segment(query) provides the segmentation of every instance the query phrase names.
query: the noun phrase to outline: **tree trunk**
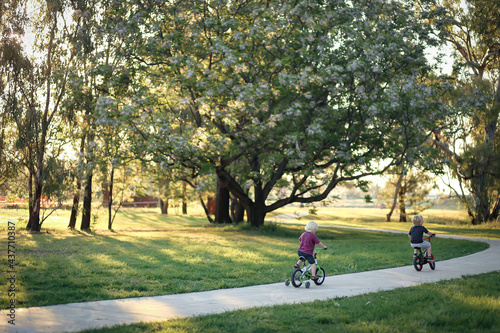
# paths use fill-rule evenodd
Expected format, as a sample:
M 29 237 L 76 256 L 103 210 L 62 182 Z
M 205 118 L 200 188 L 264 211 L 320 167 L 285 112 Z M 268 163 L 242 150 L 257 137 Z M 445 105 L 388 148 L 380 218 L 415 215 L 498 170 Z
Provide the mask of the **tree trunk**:
M 219 180 L 217 180 L 217 191 L 215 209 L 215 223 L 233 223 L 229 214 L 230 211 L 229 202 L 230 197 L 229 192 L 225 185 Z
M 399 192 L 399 205 L 400 217 L 399 222 L 407 222 L 405 205 L 405 201 L 406 185 L 405 186 L 401 186 Z
M 215 215 L 215 206 L 216 208 L 215 202 L 215 198 L 212 196 L 208 196 L 207 199 L 207 205 L 206 207 L 208 214 Z
M 40 137 L 37 134 L 35 160 L 32 164 L 36 165 L 34 172 L 35 175 L 34 182 L 35 189 L 34 194 L 33 209 L 30 215 L 32 219 L 30 223 L 30 231 L 39 232 L 41 228 L 40 214 L 41 208 L 41 201 L 44 178 L 44 160 L 46 148 L 46 144 L 50 122 L 56 111 L 57 107 L 57 102 L 55 108 L 55 109 L 49 112 L 51 96 L 51 86 L 52 62 L 53 42 L 57 24 L 57 15 L 56 13 L 51 29 L 49 43 L 47 49 L 47 56 L 44 81 L 46 85 L 45 104 L 40 126 Z M 61 89 L 61 94 L 65 90 Z
M 472 225 L 482 224 L 482 223 L 490 220 L 490 207 L 487 193 L 487 189 L 483 188 L 479 188 L 477 192 L 473 194 L 475 202 L 475 217 L 472 221 Z M 485 176 L 481 176 L 483 182 Z
M 234 223 L 238 223 L 243 221 L 244 219 L 244 215 L 245 211 L 244 207 L 241 203 L 235 196 L 231 197 L 231 217 Z
M 391 218 L 392 215 L 396 206 L 398 195 L 402 180 L 405 174 L 401 173 L 398 179 L 396 186 L 395 194 L 394 197 L 390 212 L 386 215 L 386 222 L 390 222 Z
M 478 177 L 471 179 L 472 196 L 475 202 L 475 216 L 471 219 L 472 224 L 475 225 L 492 220 L 491 214 L 497 209 L 495 205 L 490 212 L 491 205 L 489 200 L 490 188 L 493 186 L 490 174 L 494 172 L 494 157 L 495 151 L 494 142 L 500 111 L 500 75 L 496 84 L 496 90 L 492 108 L 489 111 L 484 130 L 483 145 L 478 151 L 479 152 L 474 160 L 474 170 Z M 482 79 L 481 75 L 478 79 Z
M 161 210 L 162 214 L 168 215 L 169 202 L 168 197 L 165 201 L 161 199 L 160 198 L 160 202 Z
M 73 198 L 73 204 L 72 206 L 70 219 L 69 223 L 68 228 L 73 229 L 75 229 L 78 212 L 79 201 L 80 197 L 81 189 L 81 177 L 79 173 L 77 173 L 76 188 L 76 192 Z M 85 143 L 85 139 L 86 135 L 83 135 L 81 141 L 80 150 L 80 154 L 82 157 L 84 153 Z M 79 163 L 81 165 L 83 164 L 83 160 L 81 157 Z
M 253 202 L 235 180 L 227 171 L 223 170 L 217 171 L 218 179 L 231 194 L 238 198 L 239 202 L 245 208 L 247 215 L 247 219 L 251 226 L 258 228 L 264 224 L 265 218 L 267 212 L 265 203 L 268 192 L 262 189 L 262 185 L 260 180 L 256 180 L 254 183 L 254 195 L 255 201 Z M 255 160 L 252 166 L 252 171 L 259 171 L 259 165 L 258 160 Z
M 74 196 L 73 199 L 73 203 L 71 211 L 71 214 L 69 222 L 68 228 L 73 229 L 75 229 L 76 225 L 76 221 L 78 212 L 78 208 L 80 195 L 79 194 L 81 190 L 81 184 L 79 181 L 77 184 L 77 192 Z
M 184 181 L 183 183 L 183 187 L 182 204 L 182 213 L 183 215 L 187 215 L 187 185 Z
M 498 194 L 496 201 L 494 205 L 494 207 L 490 216 L 490 221 L 495 221 L 498 219 L 500 211 L 500 194 Z
M 208 208 L 204 202 L 201 195 L 198 192 L 199 199 L 202 206 L 205 212 L 207 218 L 210 223 L 214 223 L 216 222 L 212 219 L 209 211 Z
M 92 190 L 93 170 L 87 170 L 83 202 L 82 220 L 80 229 L 90 231 L 91 215 L 92 194 Z M 94 153 L 93 152 L 92 143 L 94 142 L 95 134 L 96 133 L 90 132 L 87 135 L 87 150 L 88 154 L 87 163 L 93 160 Z M 86 120 L 89 129 L 93 129 L 93 126 L 91 122 L 91 109 L 88 109 L 86 113 Z
M 248 210 L 247 208 L 247 217 L 249 222 L 252 227 L 257 227 L 257 228 L 263 225 L 265 220 L 266 213 L 265 210 L 265 206 L 262 204 L 258 205 L 256 204 L 249 208 Z
M 112 165 L 112 169 L 111 171 L 109 188 L 108 205 L 108 230 L 112 230 L 112 222 L 113 224 L 112 215 L 113 195 L 114 175 L 114 168 Z
M 39 232 L 41 228 L 40 219 L 41 201 L 42 189 L 42 185 L 40 179 L 37 178 L 39 177 L 35 177 L 35 189 L 34 193 L 32 210 L 30 213 L 30 231 L 35 232 Z
M 33 195 L 33 176 L 31 172 L 31 170 L 29 175 L 28 182 L 28 194 L 29 198 L 28 205 L 29 218 L 28 223 L 26 227 L 26 230 L 30 230 L 31 228 L 32 220 L 32 216 L 31 212 L 33 211 L 33 200 L 34 202 Z
M 83 205 L 82 217 L 81 226 L 80 230 L 90 230 L 91 214 L 92 191 L 92 180 L 93 176 L 91 172 L 87 177 L 84 194 Z

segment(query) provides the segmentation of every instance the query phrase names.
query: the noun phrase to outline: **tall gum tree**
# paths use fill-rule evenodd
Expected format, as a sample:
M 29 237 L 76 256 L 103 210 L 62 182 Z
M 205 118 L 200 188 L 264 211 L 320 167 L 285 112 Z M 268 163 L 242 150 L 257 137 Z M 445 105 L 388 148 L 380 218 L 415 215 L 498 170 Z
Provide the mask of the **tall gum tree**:
M 28 185 L 29 199 L 29 220 L 27 228 L 34 232 L 39 232 L 44 219 L 40 217 L 42 195 L 50 197 L 49 187 L 45 187 L 46 183 L 51 175 L 51 170 L 47 169 L 58 157 L 53 154 L 60 151 L 57 147 L 59 139 L 57 135 L 61 100 L 65 93 L 67 79 L 72 57 L 68 50 L 66 25 L 62 13 L 65 6 L 64 2 L 56 1 L 34 2 L 37 9 L 30 18 L 31 29 L 35 32 L 34 50 L 37 54 L 38 62 L 34 56 L 30 56 L 31 65 L 23 67 L 23 71 L 14 70 L 11 74 L 17 76 L 17 83 L 18 90 L 13 101 L 17 108 L 10 108 L 10 115 L 14 120 L 17 130 L 16 147 L 23 155 L 23 163 L 29 172 Z
M 325 199 L 338 184 L 345 181 L 361 181 L 365 176 L 380 174 L 392 165 L 399 164 L 409 148 L 419 146 L 446 115 L 447 109 L 439 102 L 434 88 L 424 83 L 430 68 L 424 55 L 425 46 L 437 44 L 421 17 L 430 17 L 430 0 L 417 10 L 411 1 L 388 2 L 384 1 L 222 1 L 118 1 L 113 11 L 125 19 L 118 29 L 127 45 L 123 50 L 143 72 L 144 84 L 152 88 L 128 107 L 132 129 L 149 134 L 141 147 L 153 153 L 168 156 L 169 167 L 182 166 L 192 168 L 194 175 L 216 171 L 218 179 L 245 208 L 249 222 L 254 226 L 262 226 L 267 213 L 294 202 L 311 203 Z M 185 109 L 192 114 L 192 122 L 179 134 L 175 113 Z M 289 190 L 280 194 L 272 192 L 279 185 Z M 168 104 L 161 96 L 167 90 L 170 97 Z
M 75 55 L 75 63 L 70 80 L 69 89 L 65 102 L 65 111 L 68 119 L 75 128 L 75 135 L 74 150 L 80 152 L 78 163 L 78 169 L 75 173 L 75 187 L 72 213 L 69 224 L 69 228 L 75 228 L 78 209 L 83 184 L 83 195 L 81 229 L 86 230 L 90 228 L 92 213 L 92 205 L 95 177 L 99 175 L 98 165 L 110 164 L 108 179 L 112 181 L 114 168 L 123 162 L 115 160 L 123 155 L 121 144 L 120 129 L 114 121 L 116 105 L 115 100 L 126 98 L 129 87 L 129 72 L 123 60 L 123 56 L 114 52 L 119 48 L 121 37 L 105 28 L 108 24 L 114 26 L 113 18 L 115 14 L 110 11 L 110 1 L 86 0 L 71 1 L 72 18 L 76 33 L 72 39 L 72 49 Z M 99 112 L 103 108 L 107 112 L 105 117 L 100 117 Z M 110 216 L 108 226 L 112 225 Z
M 20 160 L 21 158 L 19 152 L 15 148 L 16 127 L 15 119 L 12 115 L 18 112 L 22 107 L 17 101 L 22 89 L 21 84 L 26 78 L 32 66 L 23 49 L 22 41 L 27 23 L 26 4 L 19 1 L 0 2 L 0 188 L 3 194 L 8 190 L 12 190 L 12 181 L 17 175 L 21 167 Z
M 455 64 L 453 76 L 457 84 L 457 88 L 448 101 L 456 111 L 451 127 L 447 131 L 437 132 L 432 142 L 445 154 L 455 178 L 459 180 L 459 186 L 456 190 L 457 195 L 467 208 L 472 225 L 497 220 L 500 212 L 500 139 L 498 128 L 500 109 L 500 5 L 499 1 L 479 0 L 447 0 L 442 2 L 447 9 L 447 17 L 436 22 L 443 25 L 447 28 L 441 36 L 455 51 Z

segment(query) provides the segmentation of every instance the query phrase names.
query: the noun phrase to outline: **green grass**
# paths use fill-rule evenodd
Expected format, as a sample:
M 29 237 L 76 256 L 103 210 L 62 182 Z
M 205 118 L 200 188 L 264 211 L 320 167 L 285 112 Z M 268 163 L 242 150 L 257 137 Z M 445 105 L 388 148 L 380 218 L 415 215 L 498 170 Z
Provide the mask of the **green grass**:
M 174 332 L 179 333 L 186 332 L 279 332 L 283 331 L 292 332 L 436 332 L 500 332 L 500 271 L 490 273 L 410 287 L 344 298 L 338 298 L 325 301 L 315 301 L 307 303 L 269 307 L 263 307 L 227 312 L 220 314 L 150 323 L 116 326 L 112 328 L 84 331 L 88 332 Z
M 310 220 L 315 220 L 318 224 L 327 225 L 334 225 L 367 228 L 376 228 L 390 230 L 400 230 L 407 231 L 412 227 L 412 222 L 394 222 L 399 220 L 399 212 L 396 210 L 393 214 L 390 222 L 385 222 L 386 215 L 389 211 L 388 209 L 366 208 L 321 207 L 317 207 L 315 213 L 306 215 L 297 219 L 289 220 L 278 219 L 285 222 L 289 222 L 305 224 Z M 424 217 L 424 226 L 429 230 L 438 234 L 447 234 L 481 238 L 487 238 L 500 239 L 500 223 L 496 222 L 474 226 L 470 224 L 466 213 L 460 211 L 448 209 L 429 209 L 420 214 Z M 288 207 L 271 213 L 268 217 L 272 218 L 278 215 L 286 213 L 309 213 L 309 208 Z M 412 215 L 408 215 L 408 221 L 411 221 Z
M 168 224 L 174 225 L 175 228 L 182 227 L 202 227 L 208 223 L 207 219 L 201 210 L 198 207 L 194 206 L 189 208 L 189 215 L 185 216 L 181 215 L 162 215 L 158 208 L 123 208 L 119 210 L 117 215 L 113 224 L 113 230 L 117 231 L 138 230 L 144 231 L 151 230 L 164 230 Z M 70 214 L 70 210 L 57 210 L 50 215 L 42 225 L 42 232 L 55 232 L 59 233 L 66 230 L 69 222 Z M 0 230 L 5 230 L 8 220 L 17 221 L 17 229 L 22 231 L 26 227 L 28 219 L 28 209 L 22 209 L 16 210 L 12 209 L 0 209 Z M 91 230 L 108 230 L 108 211 L 102 208 L 93 209 L 91 225 Z M 77 220 L 76 229 L 79 229 L 81 222 L 81 215 L 79 215 Z
M 252 229 L 247 224 L 215 226 L 209 225 L 201 211 L 190 208 L 190 216 L 160 215 L 157 209 L 123 209 L 118 214 L 112 231 L 108 231 L 106 210 L 96 210 L 92 224 L 92 233 L 67 230 L 69 211 L 58 211 L 51 215 L 43 225 L 41 234 L 31 234 L 24 229 L 27 219 L 27 210 L 0 210 L 0 267 L 7 267 L 7 220 L 17 221 L 16 234 L 16 298 L 18 308 L 87 301 L 170 294 L 238 287 L 285 281 L 296 259 L 297 238 L 303 231 L 303 226 L 267 223 L 259 230 Z M 119 332 L 132 331 L 171 332 L 224 331 L 259 332 L 288 330 L 294 332 L 306 330 L 359 332 L 412 331 L 498 331 L 498 318 L 490 313 L 499 313 L 499 277 L 496 273 L 387 292 L 306 304 L 231 312 L 219 315 L 118 328 Z M 411 252 L 406 235 L 335 228 L 319 228 L 318 237 L 330 248 L 318 258 L 329 276 L 411 264 Z M 320 207 L 313 213 L 296 220 L 285 221 L 303 224 L 312 219 L 323 225 L 377 228 L 408 231 L 412 223 L 384 222 L 388 210 L 371 208 Z M 499 223 L 476 226 L 468 225 L 466 216 L 455 210 L 433 209 L 424 212 L 425 226 L 433 232 L 500 239 Z M 486 243 L 440 238 L 434 238 L 433 253 L 439 261 L 480 251 L 487 247 Z M 283 213 L 298 212 L 310 213 L 309 209 L 290 206 L 268 214 L 269 218 Z M 7 284 L 1 284 L 0 308 L 7 308 Z M 422 307 L 422 303 L 431 306 L 427 312 Z
M 299 213 L 308 214 L 297 219 L 289 220 L 278 219 L 281 221 L 305 224 L 310 220 L 314 220 L 323 225 L 334 225 L 407 231 L 412 226 L 411 222 L 394 222 L 399 220 L 399 213 L 396 209 L 392 216 L 392 222 L 385 222 L 385 217 L 390 210 L 386 209 L 355 207 L 357 208 L 333 207 L 315 207 L 312 215 L 309 208 L 301 208 L 293 205 L 289 205 L 267 214 L 266 218 L 271 219 L 285 213 Z M 188 208 L 189 215 L 185 216 L 179 215 L 159 215 L 159 209 L 132 208 L 120 209 L 113 225 L 114 231 L 151 230 L 164 230 L 171 227 L 202 228 L 208 223 L 202 210 L 197 205 L 193 205 Z M 428 229 L 439 234 L 449 234 L 473 237 L 500 239 L 500 223 L 496 222 L 475 226 L 471 225 L 465 212 L 450 208 L 450 204 L 423 211 L 424 224 Z M 42 231 L 58 233 L 67 229 L 70 212 L 66 210 L 58 210 L 52 214 L 42 226 Z M 23 230 L 26 225 L 28 217 L 28 210 L 12 210 L 0 209 L 0 231 L 5 230 L 8 220 L 17 220 L 17 230 Z M 94 209 L 94 215 L 91 230 L 107 230 L 107 210 L 101 209 Z M 412 215 L 408 213 L 408 221 L 411 220 Z M 81 222 L 79 216 L 77 228 Z
M 292 267 L 296 260 L 297 238 L 303 231 L 303 226 L 267 224 L 259 230 L 249 228 L 247 224 L 221 226 L 215 227 L 206 223 L 203 217 L 161 216 L 154 210 L 125 210 L 117 216 L 115 232 L 100 230 L 90 233 L 66 230 L 65 226 L 58 229 L 55 222 L 48 221 L 46 232 L 32 235 L 21 228 L 17 230 L 16 241 L 17 285 L 19 292 L 16 296 L 19 307 L 25 307 L 99 300 L 170 294 L 239 287 L 284 281 L 289 275 Z M 407 265 L 411 264 L 411 251 L 406 235 L 345 229 L 322 228 L 318 232 L 318 237 L 330 248 L 319 258 L 328 275 L 351 273 Z M 433 253 L 439 261 L 480 251 L 488 247 L 485 243 L 436 238 L 433 242 Z M 3 268 L 7 266 L 6 245 L 2 245 L 0 263 Z M 5 308 L 8 300 L 2 297 L 0 307 Z M 0 291 L 5 295 L 8 286 L 2 284 Z M 4 228 L 4 240 L 8 236 Z

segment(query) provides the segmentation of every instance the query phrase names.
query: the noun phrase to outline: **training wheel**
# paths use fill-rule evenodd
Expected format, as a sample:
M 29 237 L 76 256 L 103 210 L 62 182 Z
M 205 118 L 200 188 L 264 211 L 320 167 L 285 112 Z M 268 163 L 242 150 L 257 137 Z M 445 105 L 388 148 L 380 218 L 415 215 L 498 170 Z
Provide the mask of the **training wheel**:
M 285 285 L 288 286 L 290 285 L 290 281 L 288 278 L 285 282 Z
M 310 282 L 309 281 L 305 283 L 305 287 L 308 288 L 310 288 Z

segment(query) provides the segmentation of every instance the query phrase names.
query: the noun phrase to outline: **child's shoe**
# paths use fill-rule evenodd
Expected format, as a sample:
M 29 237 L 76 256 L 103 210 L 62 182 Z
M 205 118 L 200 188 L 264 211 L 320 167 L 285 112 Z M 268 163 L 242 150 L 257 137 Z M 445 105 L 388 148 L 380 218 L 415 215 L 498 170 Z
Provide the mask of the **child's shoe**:
M 435 261 L 434 258 L 430 257 L 427 257 L 427 262 L 432 263 L 436 262 Z
M 295 268 L 300 268 L 300 265 L 299 264 L 295 264 L 294 267 Z

